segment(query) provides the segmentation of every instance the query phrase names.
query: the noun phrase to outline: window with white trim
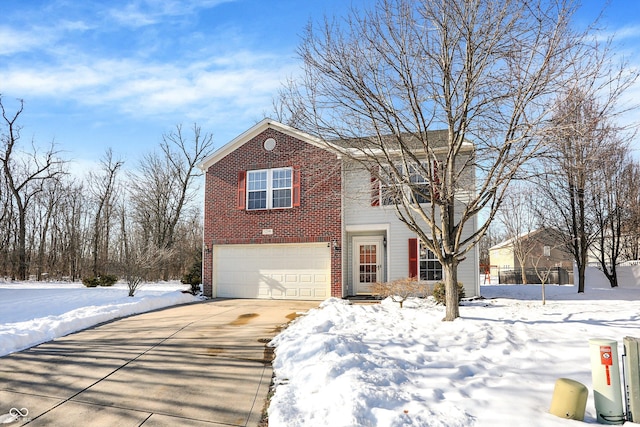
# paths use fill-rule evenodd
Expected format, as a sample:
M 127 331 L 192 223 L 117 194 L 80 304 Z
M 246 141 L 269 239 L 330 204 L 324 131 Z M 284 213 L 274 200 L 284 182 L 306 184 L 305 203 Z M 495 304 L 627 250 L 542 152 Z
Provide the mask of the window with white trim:
M 402 169 L 400 165 L 392 166 L 396 169 L 394 171 L 391 165 L 387 165 L 383 167 L 385 180 L 384 178 L 380 183 L 380 196 L 383 206 L 392 205 L 399 203 L 402 196 L 403 186 L 402 184 L 397 182 L 399 177 L 402 177 Z
M 412 201 L 415 203 L 430 203 L 430 187 L 428 179 L 424 176 L 423 171 L 429 168 L 428 163 L 423 163 L 420 167 L 413 165 L 409 167 L 409 179 L 411 183 L 412 197 Z
M 423 172 L 430 167 L 428 161 L 419 165 L 411 165 L 406 168 L 401 165 L 395 165 L 393 166 L 387 165 L 383 167 L 383 178 L 380 184 L 380 199 L 383 206 L 398 204 L 403 197 L 411 197 L 411 202 L 421 204 L 430 202 L 430 186 L 428 178 Z M 412 184 L 409 186 L 404 183 L 407 181 Z
M 429 250 L 423 242 L 420 242 L 419 251 L 419 274 L 420 280 L 431 281 L 440 281 L 443 277 L 442 268 L 441 264 L 433 252 Z
M 261 170 L 247 171 L 246 193 L 247 201 L 247 210 L 273 209 L 288 208 L 292 207 L 293 183 L 293 175 L 292 168 L 278 168 L 276 169 L 265 169 Z

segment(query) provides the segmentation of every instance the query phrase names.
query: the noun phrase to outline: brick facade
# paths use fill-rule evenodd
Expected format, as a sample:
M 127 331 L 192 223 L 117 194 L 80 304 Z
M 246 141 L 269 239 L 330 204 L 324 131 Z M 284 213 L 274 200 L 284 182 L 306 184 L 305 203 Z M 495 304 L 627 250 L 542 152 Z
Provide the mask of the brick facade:
M 342 267 L 340 247 L 342 242 L 341 185 L 341 162 L 333 153 L 271 128 L 267 128 L 212 165 L 206 172 L 204 215 L 204 245 L 211 249 L 214 245 L 237 244 L 262 244 L 285 243 L 327 242 L 331 245 L 331 296 L 342 297 Z M 276 168 L 293 167 L 300 169 L 300 205 L 294 208 L 249 211 L 238 208 L 238 175 L 241 171 Z M 212 254 L 205 251 L 203 263 L 203 283 L 205 295 L 212 296 Z M 262 144 L 269 138 L 274 138 L 277 144 L 272 151 L 266 151 Z M 273 230 L 273 235 L 263 235 L 263 229 Z M 336 242 L 339 249 L 333 248 Z

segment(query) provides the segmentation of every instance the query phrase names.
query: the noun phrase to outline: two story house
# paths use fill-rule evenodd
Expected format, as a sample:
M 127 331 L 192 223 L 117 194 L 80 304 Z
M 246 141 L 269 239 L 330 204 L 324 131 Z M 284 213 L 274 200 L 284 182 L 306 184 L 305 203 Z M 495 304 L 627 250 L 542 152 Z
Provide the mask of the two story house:
M 373 283 L 418 276 L 421 280 L 434 283 L 442 279 L 442 268 L 434 255 L 422 245 L 414 233 L 398 220 L 394 208 L 385 198 L 384 190 L 358 161 L 345 154 L 348 147 L 328 142 L 270 119 L 265 119 L 217 150 L 199 166 L 205 173 L 203 256 L 203 285 L 205 295 L 210 297 L 323 300 L 327 298 L 370 294 Z M 458 280 L 464 284 L 467 297 L 479 295 L 478 254 L 474 248 L 459 266 Z

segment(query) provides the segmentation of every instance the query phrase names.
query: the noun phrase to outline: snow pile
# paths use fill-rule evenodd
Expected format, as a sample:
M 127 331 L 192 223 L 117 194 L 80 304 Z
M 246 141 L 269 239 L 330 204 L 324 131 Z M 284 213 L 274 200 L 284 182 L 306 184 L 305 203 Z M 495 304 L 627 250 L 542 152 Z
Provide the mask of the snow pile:
M 269 427 L 360 426 L 577 426 L 577 421 L 564 420 L 548 413 L 556 378 L 567 377 L 585 384 L 590 390 L 585 422 L 596 424 L 592 392 L 588 338 L 617 339 L 622 354 L 622 337 L 640 335 L 640 289 L 589 289 L 579 296 L 573 286 L 547 286 L 547 305 L 541 305 L 541 288 L 537 285 L 519 286 L 483 286 L 482 293 L 486 299 L 463 303 L 460 320 L 443 323 L 444 307 L 438 306 L 431 300 L 413 300 L 402 309 L 389 299 L 378 305 L 350 305 L 341 300 L 331 299 L 297 320 L 271 342 L 276 348 L 275 368 L 276 388 L 269 410 Z
M 160 308 L 197 301 L 198 298 L 180 291 L 189 287 L 176 282 L 158 284 L 152 283 L 142 285 L 133 297 L 128 297 L 128 290 L 125 284 L 118 284 L 112 287 L 85 288 L 82 284 L 74 283 L 13 282 L 0 284 L 0 356 L 15 352 L 94 325 L 117 318 L 149 311 Z

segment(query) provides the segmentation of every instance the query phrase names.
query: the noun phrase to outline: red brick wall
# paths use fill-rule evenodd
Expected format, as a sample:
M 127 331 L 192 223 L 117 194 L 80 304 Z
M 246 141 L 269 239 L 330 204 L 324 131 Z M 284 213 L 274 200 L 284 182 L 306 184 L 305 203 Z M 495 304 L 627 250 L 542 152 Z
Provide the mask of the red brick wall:
M 315 242 L 336 242 L 341 247 L 341 164 L 334 154 L 272 129 L 267 129 L 210 167 L 206 174 L 204 228 L 204 244 L 210 248 L 214 245 L 237 244 L 294 243 Z M 237 208 L 238 171 L 296 166 L 301 170 L 300 206 L 286 209 L 246 211 Z M 342 282 L 341 253 L 332 247 L 331 276 L 331 296 L 342 297 Z M 205 253 L 203 264 L 203 285 L 205 295 L 212 296 L 212 264 L 211 253 Z M 262 147 L 266 138 L 274 138 L 277 142 L 275 149 L 269 152 Z M 262 235 L 262 229 L 273 229 L 273 235 Z

